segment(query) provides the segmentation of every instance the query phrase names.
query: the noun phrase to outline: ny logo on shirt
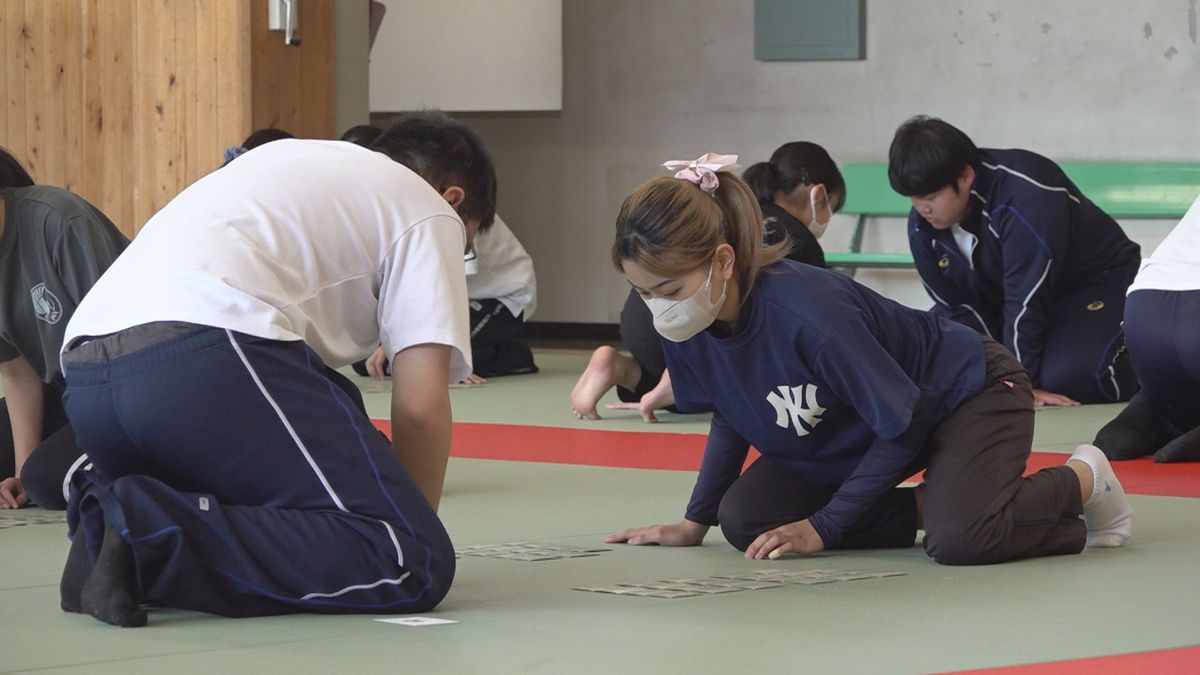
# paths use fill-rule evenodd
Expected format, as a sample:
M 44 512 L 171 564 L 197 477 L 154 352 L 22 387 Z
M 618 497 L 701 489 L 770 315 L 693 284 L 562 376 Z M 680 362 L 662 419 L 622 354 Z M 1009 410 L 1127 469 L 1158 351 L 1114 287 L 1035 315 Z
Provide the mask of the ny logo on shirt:
M 772 390 L 765 398 L 774 407 L 776 414 L 776 425 L 785 429 L 790 425 L 794 425 L 797 435 L 801 437 L 808 435 L 821 420 L 821 415 L 827 410 L 818 404 L 816 398 L 817 387 L 809 383 L 795 387 L 780 385 L 777 392 Z

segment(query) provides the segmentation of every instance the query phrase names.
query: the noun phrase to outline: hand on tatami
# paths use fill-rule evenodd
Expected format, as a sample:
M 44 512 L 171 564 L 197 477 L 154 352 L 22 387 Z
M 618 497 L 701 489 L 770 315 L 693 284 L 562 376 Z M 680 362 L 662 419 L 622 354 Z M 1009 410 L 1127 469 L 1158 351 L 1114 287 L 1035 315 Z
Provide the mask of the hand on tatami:
M 1058 394 L 1035 388 L 1033 389 L 1034 403 L 1035 407 L 1054 406 L 1060 406 L 1067 407 L 1080 405 L 1080 403 L 1064 395 Z
M 461 381 L 460 384 L 473 385 L 477 385 L 486 384 L 487 380 L 483 378 L 474 373 L 472 373 Z
M 0 508 L 9 509 L 15 509 L 25 507 L 28 503 L 28 498 L 18 477 L 9 477 L 0 482 Z
M 702 543 L 709 526 L 684 520 L 677 523 L 628 529 L 616 534 L 609 535 L 604 538 L 604 543 L 627 543 L 632 545 L 655 544 L 666 546 L 696 546 Z
M 609 403 L 605 405 L 606 409 L 611 410 L 637 410 L 642 417 L 644 422 L 649 423 L 657 423 L 658 420 L 654 413 L 654 408 L 649 406 L 645 402 L 645 397 L 639 402 L 627 402 Z
M 653 414 L 655 410 L 666 408 L 674 405 L 675 401 L 668 372 L 664 372 L 663 376 L 658 384 L 653 389 L 642 396 L 638 403 L 615 403 L 605 405 L 609 409 L 637 409 L 646 423 L 658 423 L 657 417 Z
M 382 344 L 365 360 L 365 366 L 370 376 L 376 379 L 384 379 L 389 377 L 389 363 Z
M 804 556 L 824 550 L 824 543 L 807 518 L 772 529 L 758 536 L 746 550 L 745 557 L 751 559 L 776 558 L 788 552 L 794 552 Z

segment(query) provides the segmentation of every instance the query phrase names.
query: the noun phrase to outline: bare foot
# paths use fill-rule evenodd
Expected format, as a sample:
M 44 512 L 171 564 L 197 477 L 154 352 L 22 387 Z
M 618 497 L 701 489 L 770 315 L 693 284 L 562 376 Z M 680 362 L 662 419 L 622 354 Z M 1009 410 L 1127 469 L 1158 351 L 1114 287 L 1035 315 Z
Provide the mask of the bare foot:
M 618 352 L 610 346 L 602 346 L 594 351 L 587 367 L 571 393 L 570 398 L 572 412 L 580 419 L 600 419 L 596 406 L 601 397 L 610 389 L 618 384 L 631 389 L 637 386 L 637 382 L 640 377 L 640 368 L 632 357 Z

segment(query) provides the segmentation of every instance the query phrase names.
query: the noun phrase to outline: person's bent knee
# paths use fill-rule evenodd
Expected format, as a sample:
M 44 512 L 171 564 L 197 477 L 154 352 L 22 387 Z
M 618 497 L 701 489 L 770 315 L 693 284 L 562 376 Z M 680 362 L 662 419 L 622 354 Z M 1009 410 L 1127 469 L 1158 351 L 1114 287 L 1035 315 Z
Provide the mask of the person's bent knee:
M 938 527 L 927 527 L 924 545 L 926 551 L 935 562 L 944 565 L 979 565 L 996 563 L 1005 559 L 999 538 L 987 527 L 951 524 Z
M 754 530 L 746 516 L 744 508 L 735 500 L 728 499 L 728 495 L 721 502 L 718 512 L 718 520 L 722 533 L 728 542 L 737 550 L 745 551 L 760 533 Z
M 429 587 L 412 601 L 405 609 L 405 611 L 415 613 L 432 611 L 447 595 L 451 587 L 454 575 L 453 567 L 452 565 L 448 573 L 443 572 L 435 573 L 427 579 Z

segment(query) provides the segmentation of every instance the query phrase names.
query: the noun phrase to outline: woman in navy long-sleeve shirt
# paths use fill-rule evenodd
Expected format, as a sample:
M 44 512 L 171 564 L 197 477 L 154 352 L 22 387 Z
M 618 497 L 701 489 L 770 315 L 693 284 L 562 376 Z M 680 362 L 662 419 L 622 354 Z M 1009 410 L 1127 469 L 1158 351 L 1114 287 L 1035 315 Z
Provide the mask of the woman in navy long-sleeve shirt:
M 649 306 L 664 343 L 677 403 L 682 410 L 714 412 L 701 471 L 682 522 L 630 529 L 606 538 L 611 542 L 695 545 L 718 523 L 729 541 L 753 559 L 830 548 L 912 546 L 918 529 L 926 530 L 924 544 L 931 557 L 944 564 L 981 564 L 1028 557 L 1079 552 L 1085 545 L 1120 546 L 1132 531 L 1132 509 L 1103 454 L 1093 446 L 1081 446 L 1067 464 L 1022 477 L 1030 450 L 1033 422 L 1031 385 L 1019 363 L 997 342 L 937 315 L 905 308 L 835 273 L 780 260 L 787 245 L 764 246 L 761 213 L 748 187 L 732 174 L 716 172 L 731 157 L 706 155 L 671 177 L 650 180 L 626 199 L 618 219 L 612 259 Z M 896 485 L 924 468 L 926 483 L 915 489 Z M 744 474 L 740 472 L 751 444 L 763 454 Z

